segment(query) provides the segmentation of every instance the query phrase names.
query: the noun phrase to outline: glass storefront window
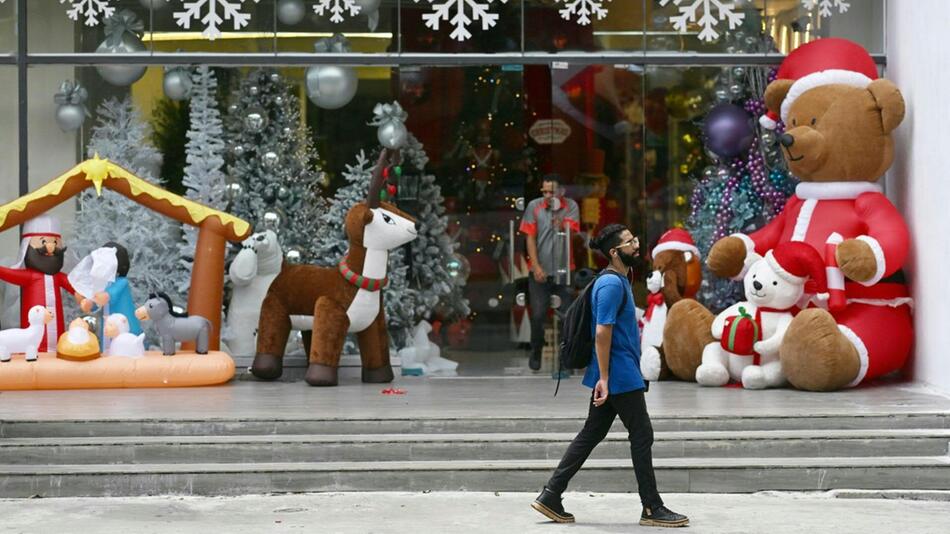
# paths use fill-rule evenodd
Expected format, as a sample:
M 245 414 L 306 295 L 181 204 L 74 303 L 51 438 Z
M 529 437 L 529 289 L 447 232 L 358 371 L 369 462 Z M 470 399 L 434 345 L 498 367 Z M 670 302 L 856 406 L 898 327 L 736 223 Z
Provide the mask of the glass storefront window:
M 0 5 L 0 55 L 15 53 L 17 45 L 16 16 L 16 7 L 14 2 L 7 2 Z
M 518 52 L 522 50 L 522 0 L 510 0 L 504 4 L 496 2 L 489 5 L 489 13 L 498 16 L 492 27 L 484 30 L 482 21 L 473 21 L 467 26 L 457 26 L 449 20 L 438 19 L 438 31 L 428 27 L 425 17 L 436 13 L 428 0 L 421 0 L 417 3 L 407 0 L 403 0 L 400 4 L 401 51 L 423 53 L 495 53 Z M 471 12 L 466 12 L 467 16 L 471 19 Z
M 547 0 L 526 0 L 524 20 L 525 52 L 547 52 L 551 53 L 605 51 L 640 51 L 643 46 L 643 2 L 633 1 L 605 3 L 606 15 L 602 17 L 592 14 L 587 16 L 587 23 L 580 24 L 581 14 L 566 12 L 567 19 L 560 13 L 566 6 Z

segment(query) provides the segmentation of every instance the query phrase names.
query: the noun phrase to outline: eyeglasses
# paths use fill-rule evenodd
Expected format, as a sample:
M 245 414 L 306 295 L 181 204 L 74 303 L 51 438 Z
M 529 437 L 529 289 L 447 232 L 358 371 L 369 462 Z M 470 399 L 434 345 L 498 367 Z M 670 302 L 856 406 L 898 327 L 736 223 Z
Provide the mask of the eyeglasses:
M 632 245 L 638 247 L 639 245 L 639 240 L 636 236 L 633 239 L 624 243 L 618 245 L 614 248 L 624 248 Z
M 540 192 L 544 195 L 554 195 L 555 191 L 552 189 L 541 189 Z

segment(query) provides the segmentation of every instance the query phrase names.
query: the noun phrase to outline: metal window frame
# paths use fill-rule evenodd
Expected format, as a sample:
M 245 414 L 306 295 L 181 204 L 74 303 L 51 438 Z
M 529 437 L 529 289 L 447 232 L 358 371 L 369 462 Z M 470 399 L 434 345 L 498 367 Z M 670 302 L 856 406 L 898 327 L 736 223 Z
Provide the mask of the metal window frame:
M 645 67 L 657 66 L 686 67 L 704 66 L 779 65 L 784 58 L 783 54 L 715 54 L 618 51 L 578 52 L 555 54 L 536 52 L 454 54 L 402 52 L 402 38 L 401 17 L 397 20 L 396 28 L 398 43 L 397 52 L 361 54 L 274 53 L 251 53 L 231 54 L 178 52 L 174 53 L 156 52 L 129 54 L 61 53 L 29 53 L 28 46 L 27 0 L 16 0 L 17 48 L 16 53 L 0 56 L 0 65 L 12 65 L 17 67 L 18 98 L 19 192 L 21 196 L 29 193 L 28 69 L 32 66 L 51 65 L 91 66 L 117 64 L 152 66 L 182 64 L 203 64 L 215 66 L 252 66 L 303 67 L 319 64 L 344 64 L 354 66 L 398 67 L 407 66 L 434 66 L 438 67 L 493 66 L 516 64 L 527 65 L 550 65 L 554 63 L 565 63 L 575 65 L 615 64 L 630 64 Z M 886 66 L 886 54 L 872 54 L 874 61 L 881 66 Z M 522 50 L 524 47 L 524 23 L 521 32 Z

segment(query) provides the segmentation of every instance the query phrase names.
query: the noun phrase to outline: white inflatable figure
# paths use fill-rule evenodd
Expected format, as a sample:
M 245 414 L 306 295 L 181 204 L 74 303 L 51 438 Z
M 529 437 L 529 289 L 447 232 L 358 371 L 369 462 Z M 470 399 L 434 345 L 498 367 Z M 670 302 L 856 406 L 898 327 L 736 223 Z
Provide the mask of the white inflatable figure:
M 45 306 L 37 305 L 29 309 L 28 316 L 28 328 L 12 328 L 0 331 L 0 362 L 10 362 L 11 354 L 23 352 L 26 356 L 26 361 L 32 362 L 37 360 L 39 346 L 44 334 L 46 325 L 53 320 L 53 314 Z
M 740 382 L 745 389 L 761 389 L 781 386 L 786 382 L 779 357 L 779 349 L 787 329 L 798 309 L 814 295 L 826 292 L 825 268 L 822 259 L 813 248 L 800 242 L 786 242 L 752 263 L 744 278 L 745 301 L 734 304 L 719 314 L 712 323 L 711 332 L 716 341 L 707 345 L 702 353 L 702 362 L 696 372 L 696 381 L 703 386 L 724 386 L 731 379 Z M 725 350 L 721 341 L 727 319 L 740 315 L 740 307 L 753 317 L 760 333 L 759 340 L 753 344 L 755 355 L 740 355 Z
M 643 327 L 641 333 L 641 356 L 640 363 L 641 373 L 644 379 L 650 381 L 658 381 L 661 370 L 661 356 L 658 349 L 663 343 L 663 331 L 668 310 L 662 294 L 663 276 L 660 271 L 656 270 L 651 273 L 646 282 L 649 293 L 647 310 L 643 312 L 642 320 Z
M 121 356 L 135 358 L 139 358 L 145 356 L 145 349 L 144 345 L 145 333 L 135 335 L 129 332 L 130 329 L 127 317 L 120 313 L 110 314 L 106 319 L 103 332 L 105 337 L 112 339 L 106 352 L 106 356 Z
M 429 340 L 428 334 L 432 331 L 432 325 L 423 319 L 413 330 L 412 344 L 396 352 L 401 360 L 403 374 L 419 374 L 453 376 L 457 374 L 458 363 L 441 357 L 441 352 L 438 345 Z M 411 371 L 419 371 L 414 373 Z
M 256 354 L 256 337 L 261 307 L 270 284 L 280 271 L 283 259 L 283 254 L 276 235 L 273 231 L 267 230 L 252 235 L 244 241 L 242 250 L 236 255 L 229 268 L 229 279 L 234 286 L 226 320 L 226 331 L 230 334 L 225 341 L 232 355 L 245 356 L 252 356 Z

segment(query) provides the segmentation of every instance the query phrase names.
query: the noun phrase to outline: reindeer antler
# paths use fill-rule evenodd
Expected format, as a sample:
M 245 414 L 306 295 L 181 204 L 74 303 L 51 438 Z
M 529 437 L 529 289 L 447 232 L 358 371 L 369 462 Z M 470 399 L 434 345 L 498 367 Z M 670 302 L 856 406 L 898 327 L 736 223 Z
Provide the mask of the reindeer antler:
M 398 156 L 398 151 L 387 149 L 383 149 L 376 165 L 371 179 L 367 197 L 367 205 L 371 208 L 375 208 L 379 207 L 380 201 L 379 196 L 383 181 L 383 172 L 385 168 L 396 163 Z

